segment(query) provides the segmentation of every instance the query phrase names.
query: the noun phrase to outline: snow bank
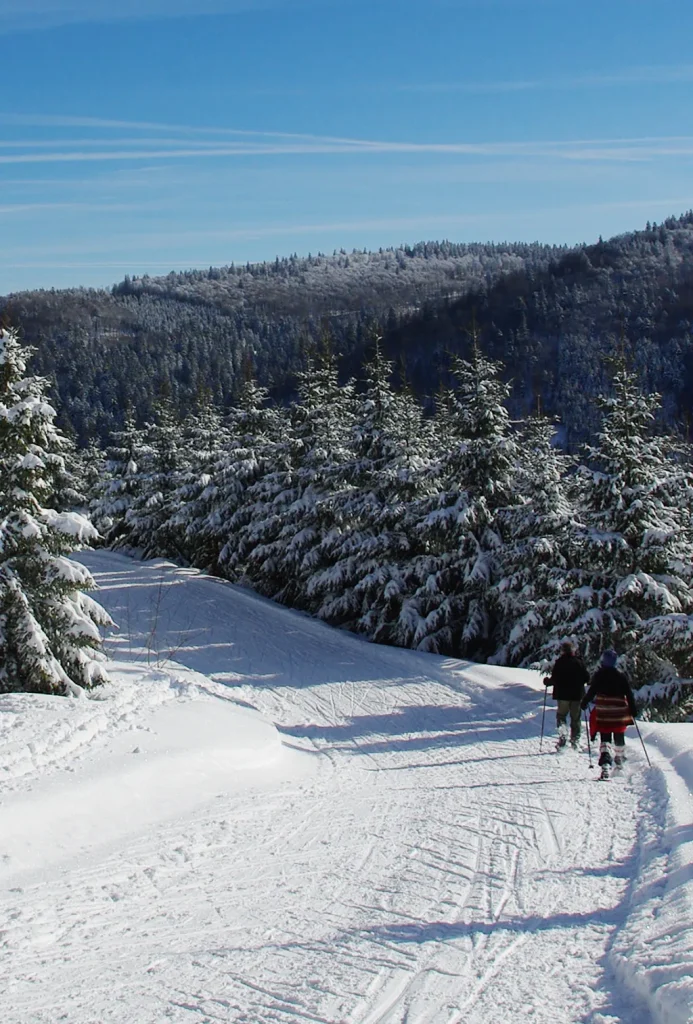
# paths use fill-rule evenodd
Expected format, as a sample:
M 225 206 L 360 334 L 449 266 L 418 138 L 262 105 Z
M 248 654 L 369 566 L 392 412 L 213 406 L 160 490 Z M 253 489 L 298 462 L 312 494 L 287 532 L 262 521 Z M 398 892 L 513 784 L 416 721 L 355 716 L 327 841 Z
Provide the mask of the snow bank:
M 187 696 L 190 700 L 197 691 L 187 682 L 178 682 L 171 673 L 149 669 L 145 666 L 119 666 L 113 662 L 116 678 L 112 684 L 95 690 L 91 699 L 75 700 L 35 694 L 0 694 L 0 783 L 4 792 L 12 788 L 18 779 L 70 764 L 77 757 L 111 734 L 135 728 L 141 717 L 167 701 Z
M 186 669 L 157 670 L 114 665 L 114 684 L 101 700 L 72 700 L 25 694 L 4 695 L 0 700 L 0 878 L 67 860 L 151 826 L 155 822 L 176 817 L 231 790 L 262 785 L 303 769 L 303 757 L 283 745 L 275 726 L 256 711 L 209 693 L 207 680 Z
M 653 725 L 643 728 L 653 766 L 649 774 L 652 790 L 651 823 L 643 819 L 639 840 L 641 852 L 639 870 L 632 887 L 632 909 L 625 926 L 618 934 L 611 952 L 612 965 L 623 981 L 648 1003 L 656 1024 L 689 1024 L 693 1017 L 693 724 Z

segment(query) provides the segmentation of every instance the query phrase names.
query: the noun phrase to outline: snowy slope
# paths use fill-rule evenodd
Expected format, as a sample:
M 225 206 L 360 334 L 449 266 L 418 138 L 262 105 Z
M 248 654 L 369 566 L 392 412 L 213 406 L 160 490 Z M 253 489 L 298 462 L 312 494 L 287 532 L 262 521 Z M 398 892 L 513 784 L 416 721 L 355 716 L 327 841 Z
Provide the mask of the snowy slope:
M 139 672 L 135 682 L 113 665 L 114 701 L 110 702 L 122 713 L 114 719 L 90 701 L 56 701 L 50 698 L 7 695 L 0 700 L 4 729 L 4 773 L 22 773 L 22 781 L 5 787 L 0 810 L 0 880 L 24 881 L 26 872 L 69 861 L 134 833 L 147 831 L 151 824 L 189 812 L 213 797 L 216 791 L 236 790 L 297 771 L 296 757 L 282 745 L 276 728 L 255 711 L 210 698 L 194 700 L 200 693 L 192 673 Z M 52 759 L 45 744 L 40 755 L 33 735 L 52 731 L 63 739 Z M 158 708 L 142 706 L 142 697 L 156 694 L 162 702 Z M 123 697 L 129 690 L 134 705 L 123 715 Z M 42 780 L 37 786 L 30 769 L 32 761 Z M 79 759 L 75 759 L 80 741 L 86 743 Z
M 61 701 L 17 695 L 0 698 L 0 1003 L 6 1024 L 212 1022 L 318 1021 L 328 1024 L 501 1024 L 523 1020 L 560 1024 L 680 1024 L 693 1018 L 692 726 L 649 727 L 645 732 L 654 766 L 650 771 L 631 736 L 629 768 L 620 780 L 598 785 L 584 755 L 538 754 L 542 684 L 531 675 L 370 645 L 193 571 L 101 552 L 84 556 L 103 589 L 100 598 L 121 628 L 109 643 L 115 683 L 99 701 Z

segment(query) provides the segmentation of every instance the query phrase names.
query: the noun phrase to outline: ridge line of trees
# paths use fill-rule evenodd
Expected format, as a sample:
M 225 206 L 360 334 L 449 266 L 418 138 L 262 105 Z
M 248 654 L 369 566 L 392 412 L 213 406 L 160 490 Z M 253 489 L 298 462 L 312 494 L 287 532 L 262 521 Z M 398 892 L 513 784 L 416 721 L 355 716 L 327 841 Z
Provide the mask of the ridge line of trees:
M 602 359 L 624 334 L 632 346 L 633 362 L 647 390 L 662 394 L 662 418 L 671 425 L 693 414 L 693 213 L 617 237 L 569 249 L 539 245 L 423 243 L 391 250 L 290 258 L 270 263 L 131 279 L 113 290 L 77 289 L 24 292 L 0 298 L 0 309 L 36 349 L 35 370 L 51 382 L 60 428 L 85 448 L 92 440 L 104 445 L 113 429 L 122 429 L 127 408 L 139 427 L 152 420 L 157 397 L 165 393 L 179 418 L 204 407 L 208 395 L 225 410 L 237 404 L 249 360 L 259 381 L 280 404 L 296 400 L 298 374 L 306 368 L 306 352 L 326 328 L 334 337 L 341 382 L 360 374 L 373 329 L 383 336 L 383 351 L 420 399 L 451 383 L 449 354 L 470 358 L 466 335 L 475 312 L 488 357 L 503 362 L 511 387 L 507 406 L 514 420 L 527 417 L 539 394 L 545 411 L 561 418 L 564 445 L 577 446 L 598 430 L 597 396 L 609 386 Z

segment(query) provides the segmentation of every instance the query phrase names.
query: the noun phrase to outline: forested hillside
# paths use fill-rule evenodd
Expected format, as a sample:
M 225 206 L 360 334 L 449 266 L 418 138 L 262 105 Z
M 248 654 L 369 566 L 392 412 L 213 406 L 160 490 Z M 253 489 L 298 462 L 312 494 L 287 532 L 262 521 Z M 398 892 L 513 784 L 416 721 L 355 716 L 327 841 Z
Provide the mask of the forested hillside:
M 690 416 L 693 390 L 693 213 L 644 230 L 576 249 L 531 245 L 426 243 L 395 249 L 280 259 L 270 263 L 126 279 L 111 290 L 81 289 L 19 293 L 0 299 L 0 312 L 37 350 L 34 367 L 54 384 L 62 428 L 73 431 L 82 446 L 92 438 L 105 441 L 112 429 L 121 427 L 128 409 L 139 425 L 153 418 L 156 401 L 165 396 L 180 417 L 211 403 L 228 408 L 250 370 L 279 402 L 295 395 L 296 374 L 305 367 L 307 355 L 324 333 L 331 335 L 343 379 L 360 372 L 374 333 L 380 333 L 399 380 L 405 379 L 424 401 L 449 382 L 450 354 L 468 356 L 472 323 L 476 320 L 484 352 L 504 363 L 511 382 L 510 414 L 522 417 L 541 400 L 543 410 L 562 419 L 568 441 L 580 441 L 594 428 L 592 400 L 604 387 L 608 376 L 603 355 L 626 347 L 646 386 L 663 394 L 663 416 L 669 422 Z
M 563 253 L 539 271 L 528 264 L 503 276 L 488 286 L 473 287 L 462 297 L 427 306 L 386 333 L 385 351 L 403 363 L 420 392 L 431 392 L 449 379 L 450 353 L 468 356 L 471 346 L 471 326 L 474 321 L 488 356 L 503 361 L 512 380 L 511 411 L 517 418 L 527 414 L 540 397 L 543 410 L 562 419 L 568 440 L 581 441 L 596 428 L 594 397 L 606 388 L 611 371 L 604 355 L 624 353 L 647 389 L 662 393 L 664 421 L 689 423 L 693 405 L 693 212 L 659 225 Z
M 61 427 L 75 431 L 80 445 L 95 437 L 105 441 L 112 428 L 121 426 L 128 406 L 139 424 L 151 419 L 157 397 L 167 396 L 181 416 L 212 402 L 225 406 L 234 399 L 248 367 L 281 400 L 295 390 L 295 374 L 304 363 L 305 354 L 327 330 L 347 363 L 360 362 L 363 349 L 374 328 L 384 330 L 428 302 L 489 287 L 503 275 L 528 267 L 538 273 L 565 250 L 539 245 L 455 245 L 448 243 L 425 243 L 400 249 L 277 260 L 270 263 L 171 274 L 161 278 L 127 278 L 111 290 L 80 289 L 14 294 L 0 300 L 0 312 L 37 349 L 35 369 L 53 381 L 61 414 Z

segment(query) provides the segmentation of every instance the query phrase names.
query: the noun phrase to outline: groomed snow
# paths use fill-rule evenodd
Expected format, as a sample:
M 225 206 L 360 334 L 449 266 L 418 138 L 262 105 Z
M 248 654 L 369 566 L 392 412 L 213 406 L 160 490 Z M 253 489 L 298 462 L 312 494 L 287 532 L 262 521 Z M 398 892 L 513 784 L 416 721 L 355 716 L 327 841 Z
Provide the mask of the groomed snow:
M 654 768 L 649 769 L 631 729 L 627 772 L 608 784 L 596 783 L 585 754 L 538 754 L 543 687 L 537 676 L 371 645 L 194 571 L 98 551 L 82 557 L 102 587 L 99 597 L 121 629 L 108 643 L 112 683 L 93 700 L 65 700 L 26 695 L 0 696 L 0 1004 L 6 1024 L 107 1024 L 322 1022 L 326 1024 L 578 1024 L 681 1024 L 693 1020 L 693 726 L 642 726 Z M 549 703 L 546 750 L 552 747 L 553 714 Z

